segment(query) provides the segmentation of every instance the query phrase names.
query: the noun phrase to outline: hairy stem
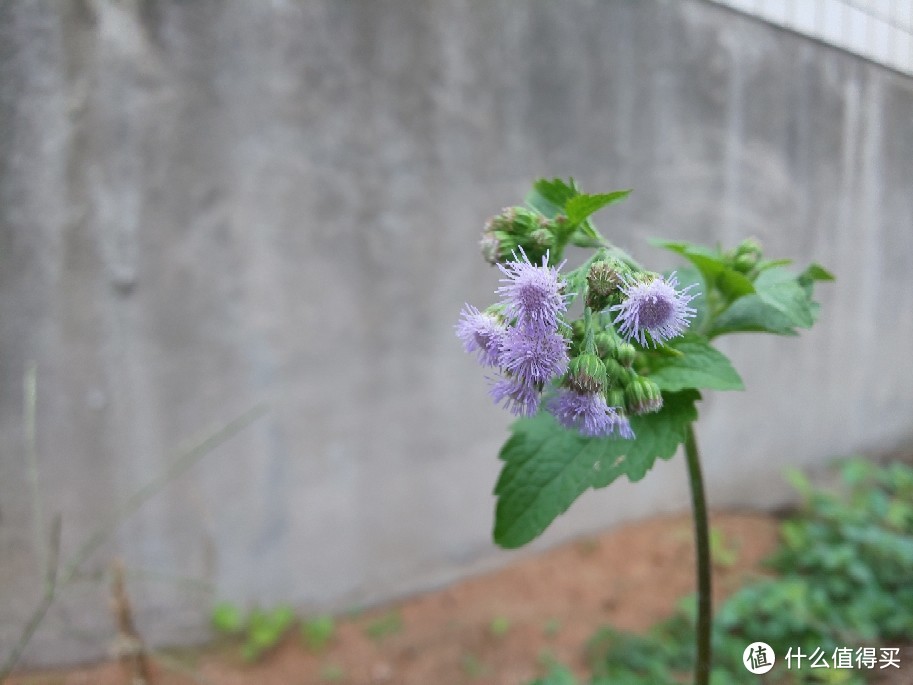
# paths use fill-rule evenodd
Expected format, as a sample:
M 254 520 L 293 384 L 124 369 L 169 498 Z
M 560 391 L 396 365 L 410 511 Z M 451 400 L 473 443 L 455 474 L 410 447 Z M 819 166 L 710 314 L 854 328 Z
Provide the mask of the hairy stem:
M 711 565 L 708 518 L 698 447 L 696 441 L 693 424 L 689 424 L 684 445 L 688 468 L 691 492 L 695 535 L 698 585 L 698 612 L 696 632 L 696 656 L 694 685 L 708 685 L 711 663 L 711 613 L 712 609 L 711 586 Z

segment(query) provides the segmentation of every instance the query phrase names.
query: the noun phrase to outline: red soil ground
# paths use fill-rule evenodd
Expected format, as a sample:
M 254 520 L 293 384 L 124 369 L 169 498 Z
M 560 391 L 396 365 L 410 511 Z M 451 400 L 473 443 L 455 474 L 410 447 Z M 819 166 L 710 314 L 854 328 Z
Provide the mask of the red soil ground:
M 586 674 L 584 645 L 598 627 L 607 624 L 640 631 L 673 613 L 677 600 L 694 591 L 694 557 L 690 517 L 683 515 L 650 520 L 617 528 L 599 536 L 582 539 L 453 586 L 350 617 L 338 619 L 332 641 L 320 651 L 308 650 L 296 629 L 260 663 L 244 664 L 237 643 L 222 643 L 191 651 L 173 652 L 153 657 L 154 685 L 235 684 L 284 685 L 521 685 L 543 673 L 543 662 L 554 658 Z M 715 597 L 719 600 L 761 571 L 759 563 L 776 546 L 777 522 L 767 515 L 719 514 L 713 517 L 712 527 L 722 532 L 725 547 L 735 552 L 733 564 L 715 568 Z M 114 662 L 67 670 L 21 674 L 11 679 L 11 685 L 122 685 L 131 681 L 120 665 Z M 377 630 L 378 620 L 386 620 L 387 631 Z M 913 663 L 913 655 L 907 651 L 901 658 Z M 890 681 L 909 685 L 913 679 Z

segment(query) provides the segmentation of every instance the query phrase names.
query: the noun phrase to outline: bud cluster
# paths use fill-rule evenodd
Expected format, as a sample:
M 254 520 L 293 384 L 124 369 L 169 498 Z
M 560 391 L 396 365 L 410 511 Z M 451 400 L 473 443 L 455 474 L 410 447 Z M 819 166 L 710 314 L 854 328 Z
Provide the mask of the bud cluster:
M 510 261 L 518 250 L 522 250 L 532 263 L 538 263 L 549 251 L 561 246 L 566 238 L 566 217 L 560 216 L 552 220 L 533 210 L 523 207 L 507 207 L 486 222 L 480 242 L 480 250 L 485 260 L 493 265 Z
M 618 418 L 619 424 L 625 427 L 619 434 L 630 433 L 630 426 L 626 417 L 658 411 L 662 408 L 663 400 L 658 386 L 647 377 L 640 376 L 633 366 L 637 351 L 632 344 L 623 340 L 605 318 L 598 315 L 575 321 L 572 327 L 572 357 L 562 386 L 569 391 L 580 393 L 589 392 L 598 392 L 602 394 L 606 404 Z
M 558 391 L 548 404 L 548 409 L 565 428 L 577 429 L 581 434 L 596 437 L 617 434 L 622 438 L 631 439 L 635 437 L 624 409 L 624 403 L 612 404 L 620 398 L 614 391 L 615 382 L 611 377 L 605 361 L 598 356 L 590 333 L 586 349 L 571 360 L 568 371 Z

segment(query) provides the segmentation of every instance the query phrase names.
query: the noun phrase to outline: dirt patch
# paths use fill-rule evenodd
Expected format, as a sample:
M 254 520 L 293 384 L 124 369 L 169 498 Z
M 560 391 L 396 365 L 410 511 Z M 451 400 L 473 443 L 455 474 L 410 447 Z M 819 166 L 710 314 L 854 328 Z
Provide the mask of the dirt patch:
M 607 624 L 640 631 L 673 613 L 677 600 L 694 591 L 694 556 L 690 516 L 683 515 L 656 519 L 620 527 L 599 536 L 582 539 L 502 569 L 443 589 L 338 621 L 332 642 L 318 652 L 307 649 L 296 630 L 260 663 L 249 666 L 239 658 L 237 645 L 221 644 L 190 652 L 166 654 L 154 660 L 155 685 L 190 685 L 196 683 L 278 685 L 359 685 L 387 683 L 398 685 L 519 685 L 543 673 L 542 663 L 555 658 L 585 675 L 584 645 L 598 627 Z M 718 514 L 711 521 L 723 544 L 715 572 L 715 597 L 719 600 L 760 572 L 759 563 L 776 545 L 777 521 L 762 515 Z M 118 663 L 104 663 L 93 667 L 29 673 L 12 678 L 12 685 L 121 685 L 127 681 Z

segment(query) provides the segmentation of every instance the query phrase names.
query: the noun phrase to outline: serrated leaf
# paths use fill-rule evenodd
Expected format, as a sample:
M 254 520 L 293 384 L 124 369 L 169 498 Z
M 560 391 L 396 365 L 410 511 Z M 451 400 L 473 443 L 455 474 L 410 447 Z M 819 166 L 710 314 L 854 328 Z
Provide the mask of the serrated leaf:
M 494 532 L 495 542 L 503 547 L 516 549 L 536 538 L 588 488 L 605 487 L 624 474 L 633 482 L 643 477 L 658 458 L 669 459 L 684 439 L 687 425 L 698 418 L 695 403 L 700 396 L 695 390 L 666 394 L 663 409 L 657 413 L 631 417 L 631 425 L 637 437 L 634 441 L 615 438 L 589 438 L 562 428 L 548 412 L 513 423 L 511 436 L 498 455 L 504 464 L 494 492 L 497 497 Z
M 556 178 L 550 180 L 546 179 L 538 179 L 533 185 L 533 189 L 527 196 L 525 200 L 526 204 L 550 219 L 554 219 L 557 215 L 566 213 L 565 207 L 568 201 L 579 194 L 572 178 L 567 182 L 562 179 Z
M 698 336 L 689 336 L 674 341 L 668 346 L 682 354 L 677 356 L 658 356 L 650 359 L 650 379 L 658 385 L 661 390 L 673 392 L 689 388 L 723 390 L 744 390 L 743 382 L 727 357 Z
M 602 194 L 580 194 L 572 197 L 567 200 L 564 208 L 567 216 L 570 221 L 575 224 L 580 223 L 599 210 L 611 204 L 619 202 L 627 197 L 631 193 L 631 189 Z

